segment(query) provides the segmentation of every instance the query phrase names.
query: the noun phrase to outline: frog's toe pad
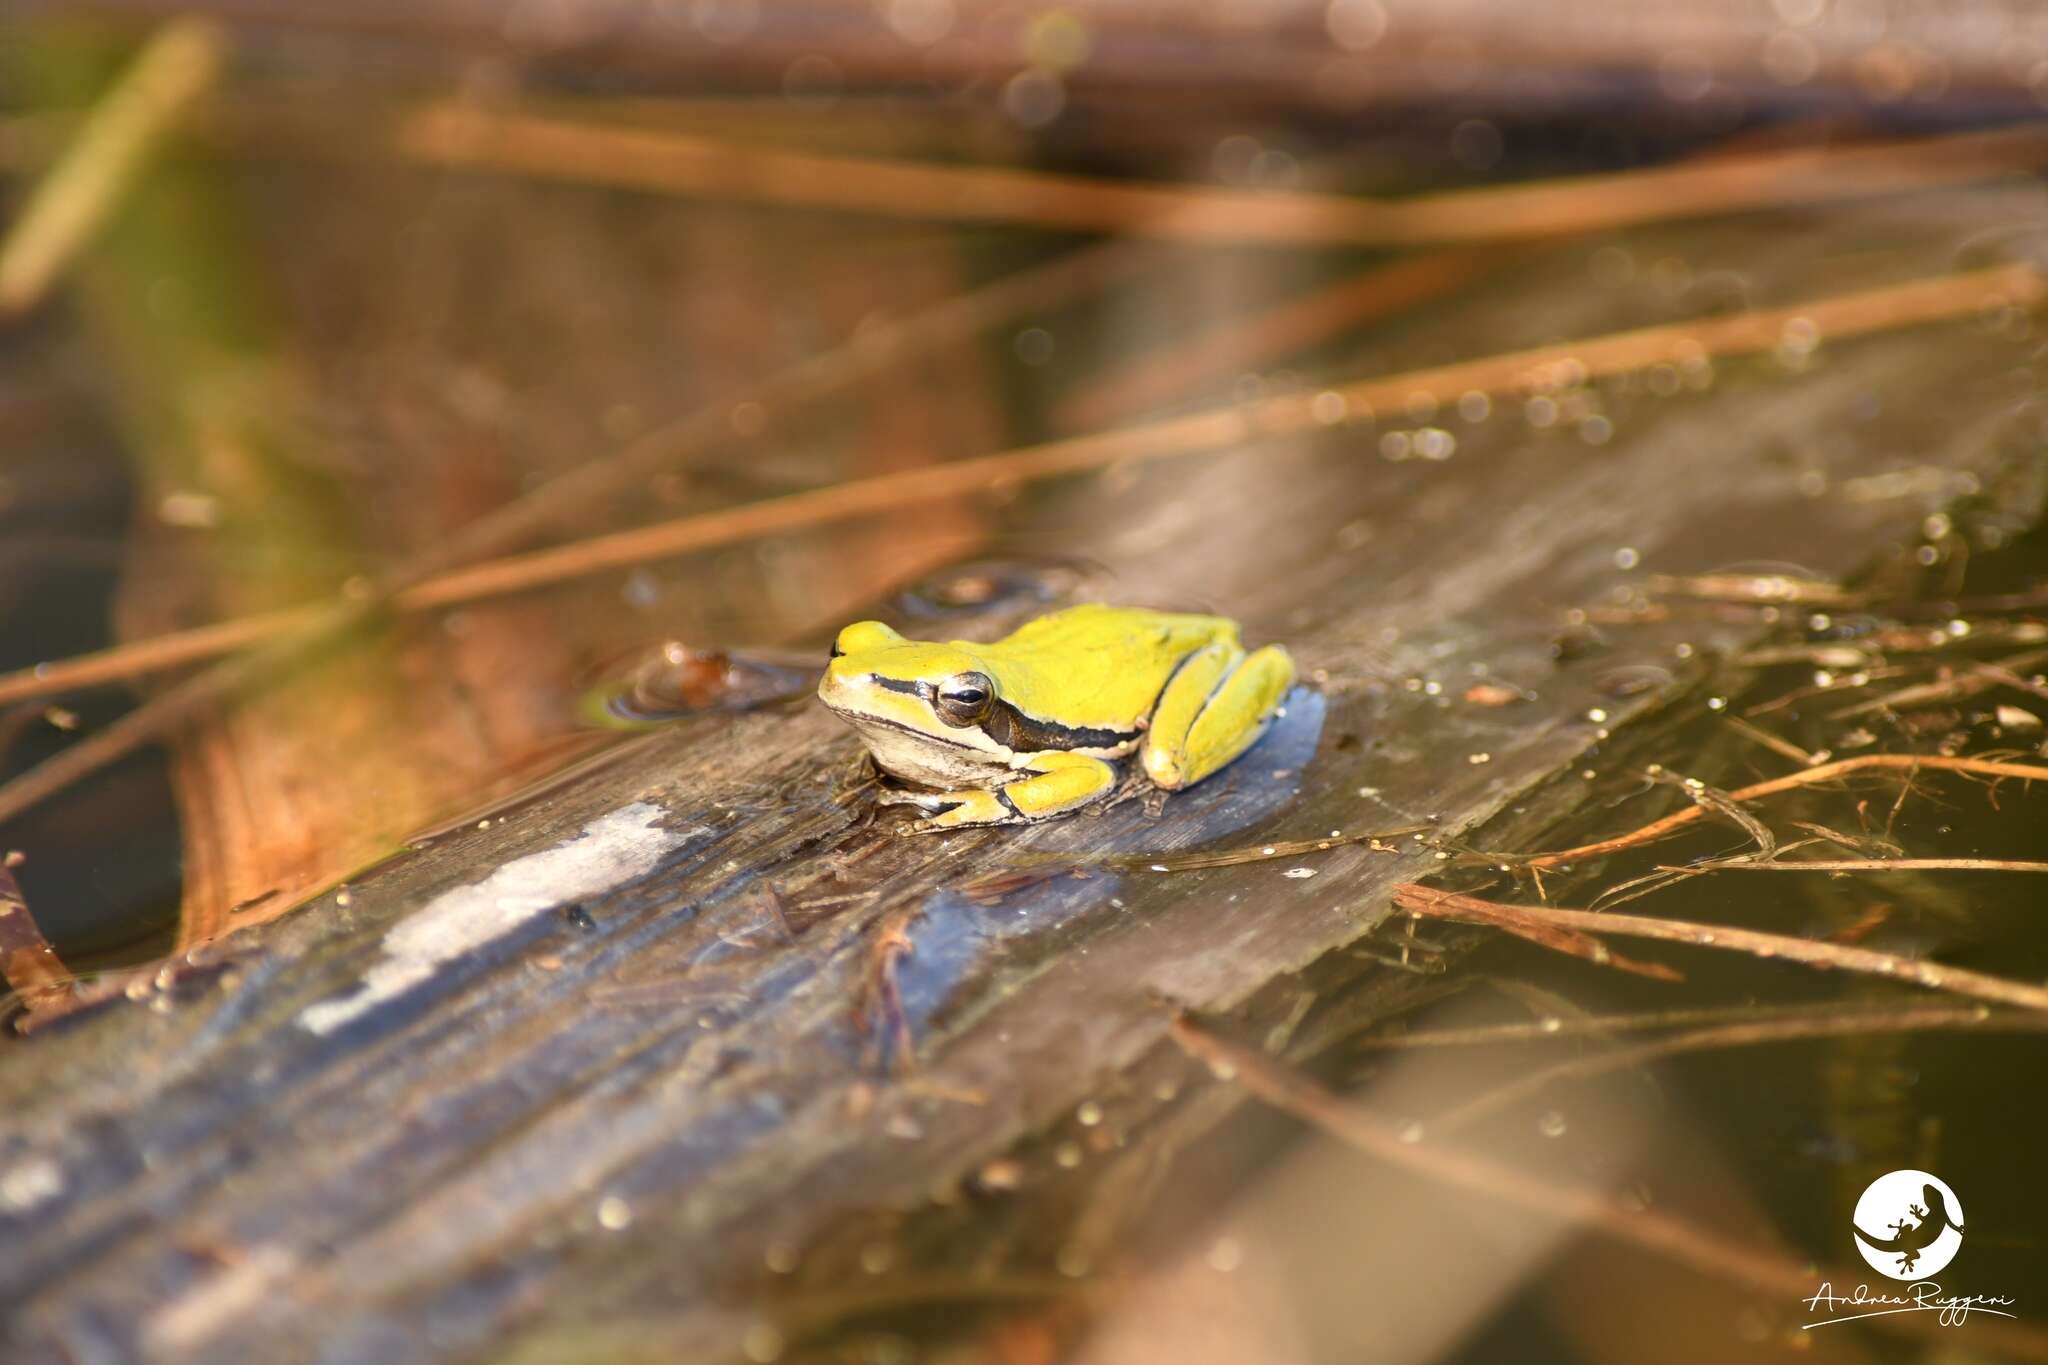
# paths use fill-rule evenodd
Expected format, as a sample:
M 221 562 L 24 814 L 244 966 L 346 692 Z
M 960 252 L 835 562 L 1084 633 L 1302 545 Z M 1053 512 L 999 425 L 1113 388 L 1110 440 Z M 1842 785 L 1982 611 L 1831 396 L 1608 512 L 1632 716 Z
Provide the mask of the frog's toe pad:
M 952 796 L 945 793 L 885 787 L 876 793 L 876 803 L 883 805 L 909 805 L 930 813 L 943 809 L 953 801 Z
M 931 830 L 1016 822 L 1022 818 L 1017 810 L 996 793 L 984 790 L 960 790 L 933 794 L 915 803 L 927 814 L 919 828 Z

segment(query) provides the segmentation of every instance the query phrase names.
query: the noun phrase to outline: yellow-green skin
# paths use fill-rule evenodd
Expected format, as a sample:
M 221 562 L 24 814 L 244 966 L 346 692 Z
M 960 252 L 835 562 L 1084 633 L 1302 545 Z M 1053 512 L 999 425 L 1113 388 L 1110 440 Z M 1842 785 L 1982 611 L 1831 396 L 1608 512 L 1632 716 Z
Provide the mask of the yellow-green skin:
M 1235 623 L 1225 618 L 1089 604 L 1041 617 L 994 644 L 913 642 L 880 622 L 859 622 L 841 630 L 819 689 L 820 700 L 858 729 L 880 768 L 937 791 L 884 798 L 919 806 L 931 828 L 1026 822 L 1065 814 L 1109 794 L 1118 782 L 1116 761 L 1136 752 L 1150 781 L 1170 791 L 1197 783 L 1238 757 L 1262 735 L 1296 677 L 1291 657 L 1276 645 L 1246 654 Z M 957 698 L 981 695 L 980 681 L 994 684 L 983 715 L 964 720 Z

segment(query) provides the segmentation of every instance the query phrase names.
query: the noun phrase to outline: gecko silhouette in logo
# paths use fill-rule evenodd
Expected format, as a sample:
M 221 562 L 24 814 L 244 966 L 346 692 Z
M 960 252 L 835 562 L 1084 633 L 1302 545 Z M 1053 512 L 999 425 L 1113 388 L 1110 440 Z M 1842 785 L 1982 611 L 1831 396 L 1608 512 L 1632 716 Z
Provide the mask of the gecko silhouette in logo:
M 1943 1188 L 1930 1181 L 1922 1184 L 1921 1202 L 1907 1202 L 1904 1216 L 1890 1223 L 1891 1237 L 1880 1237 L 1868 1232 L 1857 1222 L 1852 1222 L 1852 1230 L 1866 1248 L 1864 1256 L 1874 1267 L 1895 1278 L 1908 1278 L 1914 1275 L 1921 1255 L 1952 1230 L 1958 1243 L 1964 1228 L 1951 1212 Z M 1879 1263 L 1879 1254 L 1898 1256 L 1897 1270 L 1886 1269 Z M 1864 1202 L 1868 1203 L 1880 1184 L 1888 1184 L 1897 1176 L 1910 1173 L 1894 1172 L 1866 1193 Z M 1952 1246 L 1939 1259 L 1944 1266 L 1953 1253 Z M 1864 1210 L 1859 1206 L 1858 1215 L 1864 1217 Z M 1889 1207 L 1897 1209 L 1894 1201 Z

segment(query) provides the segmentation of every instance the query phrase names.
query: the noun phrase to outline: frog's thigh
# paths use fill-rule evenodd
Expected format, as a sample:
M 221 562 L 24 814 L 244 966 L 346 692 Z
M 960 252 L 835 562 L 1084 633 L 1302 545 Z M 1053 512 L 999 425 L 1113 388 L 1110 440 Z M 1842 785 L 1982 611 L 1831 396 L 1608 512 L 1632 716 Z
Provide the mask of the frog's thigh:
M 1218 640 L 1190 654 L 1169 679 L 1152 711 L 1142 749 L 1142 761 L 1149 776 L 1161 786 L 1181 785 L 1161 779 L 1160 773 L 1173 774 L 1193 726 L 1226 678 L 1230 677 L 1245 657 L 1242 647 L 1233 640 Z
M 931 798 L 931 804 L 950 803 L 950 807 L 928 818 L 925 828 L 941 828 L 1042 819 L 1073 810 L 1098 798 L 1116 786 L 1116 768 L 1103 760 L 1079 754 L 1053 753 L 1040 756 L 1030 764 L 1034 775 L 1004 784 L 997 790 L 967 790 L 947 792 Z
M 1069 811 L 1092 801 L 1114 788 L 1117 782 L 1117 769 L 1102 759 L 1071 753 L 1049 753 L 1032 761 L 1033 776 L 1004 786 L 1000 793 L 1024 819 L 1039 819 Z
M 1156 711 L 1141 754 L 1145 771 L 1154 783 L 1169 790 L 1193 785 L 1230 763 L 1259 739 L 1296 677 L 1291 657 L 1278 646 L 1267 646 L 1245 657 L 1239 649 L 1220 672 L 1204 660 L 1218 646 L 1212 646 L 1190 660 L 1171 681 Z

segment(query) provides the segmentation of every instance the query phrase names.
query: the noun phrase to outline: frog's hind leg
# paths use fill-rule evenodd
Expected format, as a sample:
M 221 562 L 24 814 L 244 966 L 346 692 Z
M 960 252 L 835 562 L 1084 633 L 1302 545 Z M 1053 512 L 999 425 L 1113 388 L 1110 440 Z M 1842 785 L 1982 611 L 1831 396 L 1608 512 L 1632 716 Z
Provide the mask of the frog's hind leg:
M 1283 649 L 1271 645 L 1247 655 L 1235 642 L 1217 642 L 1192 655 L 1167 685 L 1156 708 L 1140 755 L 1146 774 L 1156 785 L 1169 790 L 1194 785 L 1231 762 L 1259 740 L 1295 679 L 1294 663 Z
M 988 790 L 960 790 L 917 796 L 913 801 L 930 812 L 921 829 L 943 829 L 974 825 L 1030 822 L 1055 816 L 1084 806 L 1115 789 L 1118 771 L 1106 761 L 1082 754 L 1056 752 L 1039 755 L 1030 765 L 1032 775 Z

